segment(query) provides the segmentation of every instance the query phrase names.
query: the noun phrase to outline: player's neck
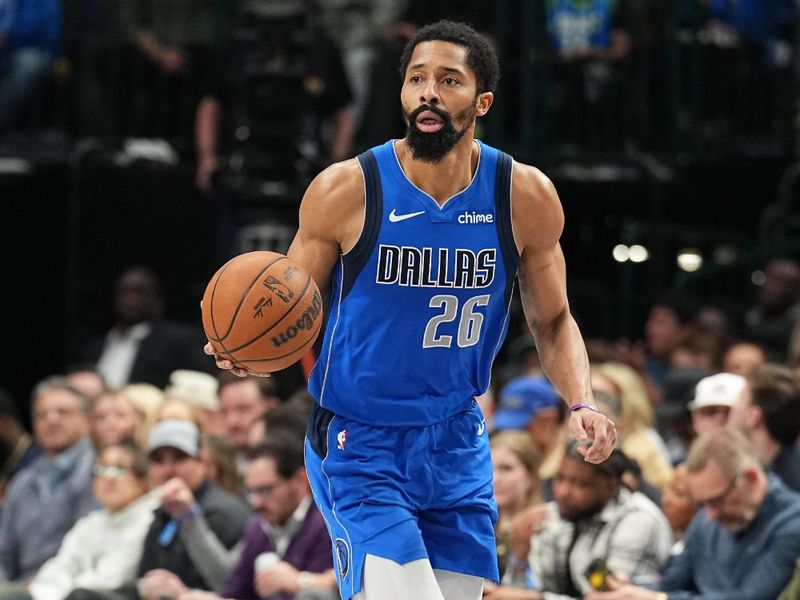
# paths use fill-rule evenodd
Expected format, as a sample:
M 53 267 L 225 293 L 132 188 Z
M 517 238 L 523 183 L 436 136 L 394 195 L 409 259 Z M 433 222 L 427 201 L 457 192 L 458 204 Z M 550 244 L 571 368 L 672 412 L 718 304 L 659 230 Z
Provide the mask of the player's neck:
M 398 159 L 407 178 L 416 186 L 428 194 L 441 204 L 454 195 L 468 187 L 477 168 L 480 151 L 474 141 L 472 132 L 468 131 L 448 154 L 439 163 L 431 163 L 413 158 L 411 151 L 404 139 L 397 146 Z

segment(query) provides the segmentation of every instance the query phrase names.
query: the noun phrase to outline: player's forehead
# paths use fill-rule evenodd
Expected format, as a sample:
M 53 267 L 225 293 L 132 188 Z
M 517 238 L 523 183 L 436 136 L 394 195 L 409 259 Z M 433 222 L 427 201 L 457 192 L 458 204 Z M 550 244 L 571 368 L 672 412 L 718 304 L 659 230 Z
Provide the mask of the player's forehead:
M 419 42 L 412 52 L 407 71 L 420 70 L 450 71 L 474 78 L 474 74 L 468 64 L 469 51 L 466 47 L 450 42 L 438 40 Z

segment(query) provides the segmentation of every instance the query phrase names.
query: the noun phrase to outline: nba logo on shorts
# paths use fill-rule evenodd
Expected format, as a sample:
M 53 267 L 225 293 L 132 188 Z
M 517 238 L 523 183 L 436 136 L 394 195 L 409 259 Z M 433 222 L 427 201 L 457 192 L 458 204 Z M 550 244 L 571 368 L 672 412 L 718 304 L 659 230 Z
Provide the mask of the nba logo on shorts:
M 349 553 L 347 543 L 341 538 L 337 538 L 335 543 L 337 560 L 339 572 L 342 578 L 346 577 L 349 570 Z
M 345 447 L 347 435 L 347 430 L 341 430 L 337 435 L 337 448 L 340 450 L 345 450 Z

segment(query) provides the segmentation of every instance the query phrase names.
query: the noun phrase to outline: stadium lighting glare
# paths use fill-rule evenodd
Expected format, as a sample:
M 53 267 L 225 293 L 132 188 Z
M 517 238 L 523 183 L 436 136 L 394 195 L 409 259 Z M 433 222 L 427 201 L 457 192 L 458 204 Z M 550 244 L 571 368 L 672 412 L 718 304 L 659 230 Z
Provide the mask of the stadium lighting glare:
M 631 257 L 630 256 L 630 250 L 627 245 L 621 244 L 617 244 L 612 251 L 612 255 L 615 261 L 621 263 L 628 261 Z
M 694 272 L 700 269 L 703 264 L 703 258 L 699 251 L 695 249 L 685 249 L 680 251 L 677 257 L 677 263 L 680 269 L 686 272 Z
M 629 257 L 630 261 L 636 263 L 640 263 L 644 262 L 648 260 L 650 256 L 649 252 L 647 248 L 641 245 L 636 244 L 629 247 Z

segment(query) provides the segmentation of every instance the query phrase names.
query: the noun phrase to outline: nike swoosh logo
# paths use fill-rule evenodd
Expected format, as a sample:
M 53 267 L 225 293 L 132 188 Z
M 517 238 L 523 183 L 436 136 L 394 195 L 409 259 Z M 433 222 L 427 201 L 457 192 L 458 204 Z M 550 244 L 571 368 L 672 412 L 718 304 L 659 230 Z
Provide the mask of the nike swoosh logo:
M 400 215 L 396 214 L 396 209 L 393 209 L 389 215 L 389 220 L 394 223 L 402 221 L 425 214 L 425 211 L 421 211 L 417 212 L 404 214 Z
M 483 435 L 485 428 L 485 420 L 482 420 L 479 424 L 477 429 L 477 433 L 479 437 Z

